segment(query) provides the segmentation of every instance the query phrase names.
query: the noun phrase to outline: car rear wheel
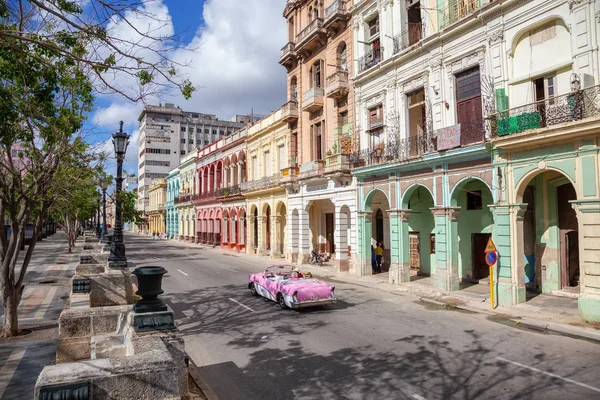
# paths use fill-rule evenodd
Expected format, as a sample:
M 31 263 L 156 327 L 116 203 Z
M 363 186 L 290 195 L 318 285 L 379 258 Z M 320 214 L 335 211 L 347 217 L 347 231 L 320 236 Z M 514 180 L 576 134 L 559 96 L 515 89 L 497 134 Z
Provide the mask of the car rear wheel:
M 253 296 L 257 296 L 258 294 L 256 287 L 254 283 L 251 283 L 250 285 L 250 289 L 251 293 Z
M 278 293 L 277 299 L 279 306 L 284 310 L 288 308 L 285 302 L 284 296 L 280 293 L 279 295 Z

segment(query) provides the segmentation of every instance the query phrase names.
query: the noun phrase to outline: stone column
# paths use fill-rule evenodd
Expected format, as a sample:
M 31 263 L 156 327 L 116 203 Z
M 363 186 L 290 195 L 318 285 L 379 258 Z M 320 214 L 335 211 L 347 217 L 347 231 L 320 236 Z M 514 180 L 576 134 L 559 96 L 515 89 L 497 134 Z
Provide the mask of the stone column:
M 271 233 L 270 231 L 271 239 L 271 247 L 270 254 L 271 258 L 277 258 L 277 259 L 281 257 L 280 249 L 281 247 L 280 234 L 282 218 L 276 215 L 271 215 Z
M 391 246 L 390 256 L 391 254 L 389 277 L 389 283 L 396 284 L 406 282 L 410 282 L 410 267 L 409 236 L 409 228 L 408 223 L 411 212 L 410 210 L 388 210 L 390 218 Z
M 223 168 L 223 187 L 228 187 L 228 179 L 231 167 L 230 166 L 226 166 L 224 167 Z
M 335 260 L 336 268 L 340 271 L 349 271 L 348 250 L 348 217 L 346 214 L 342 214 L 341 207 L 335 207 L 334 222 L 335 227 L 334 234 L 334 241 L 336 245 L 335 254 Z
M 243 177 L 242 174 L 242 168 L 243 164 L 244 163 L 241 162 L 237 163 L 237 173 L 238 179 L 237 184 L 241 184 L 242 182 Z
M 459 289 L 458 263 L 458 219 L 460 212 L 460 208 L 454 207 L 436 207 L 431 209 L 435 222 L 436 246 L 436 262 L 435 285 L 437 289 L 444 293 L 449 293 Z
M 302 264 L 307 263 L 310 257 L 311 253 L 311 246 L 309 234 L 310 227 L 309 222 L 309 214 L 305 208 L 299 208 L 298 231 L 298 264 Z
M 228 243 L 232 242 L 232 241 L 229 236 L 229 231 L 230 233 L 229 226 L 229 218 L 225 217 L 223 217 L 222 222 L 223 227 L 222 234 L 221 242 L 229 244 Z
M 372 211 L 358 211 L 357 225 L 358 237 L 357 264 L 357 272 L 359 276 L 363 276 L 372 275 L 373 272 L 371 262 L 372 257 L 371 250 L 372 220 Z

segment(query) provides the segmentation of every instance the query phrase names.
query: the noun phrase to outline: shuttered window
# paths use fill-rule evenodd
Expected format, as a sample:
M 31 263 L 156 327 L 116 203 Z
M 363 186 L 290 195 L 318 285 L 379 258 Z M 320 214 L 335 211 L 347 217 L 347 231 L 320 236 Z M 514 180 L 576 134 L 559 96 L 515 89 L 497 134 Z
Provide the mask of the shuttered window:
M 481 89 L 480 75 L 479 66 L 460 73 L 456 75 L 457 91 L 457 111 L 458 123 L 463 123 L 481 120 L 482 118 Z

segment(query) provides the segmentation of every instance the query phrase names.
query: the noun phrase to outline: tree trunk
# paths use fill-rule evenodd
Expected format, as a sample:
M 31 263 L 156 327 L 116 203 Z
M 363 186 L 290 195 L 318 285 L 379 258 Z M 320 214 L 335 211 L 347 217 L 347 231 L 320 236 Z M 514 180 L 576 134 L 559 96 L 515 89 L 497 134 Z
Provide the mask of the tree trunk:
M 23 289 L 21 286 L 21 290 L 17 290 L 11 285 L 5 285 L 2 289 L 4 312 L 4 324 L 2 336 L 5 337 L 10 337 L 17 336 L 18 332 L 18 306 L 20 302 Z

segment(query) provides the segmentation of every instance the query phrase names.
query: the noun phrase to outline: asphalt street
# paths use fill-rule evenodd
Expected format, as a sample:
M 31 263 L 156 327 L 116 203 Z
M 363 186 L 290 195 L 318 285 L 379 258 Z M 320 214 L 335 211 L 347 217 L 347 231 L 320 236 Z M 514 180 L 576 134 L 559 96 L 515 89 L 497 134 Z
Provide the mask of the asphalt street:
M 169 271 L 163 280 L 164 300 L 174 310 L 178 326 L 185 336 L 186 350 L 199 369 L 203 379 L 224 399 L 503 399 L 600 399 L 600 345 L 582 340 L 519 329 L 503 324 L 502 318 L 491 319 L 484 315 L 433 306 L 412 295 L 386 293 L 370 287 L 331 281 L 336 287 L 338 303 L 329 307 L 297 311 L 280 309 L 276 303 L 252 296 L 247 288 L 248 274 L 260 271 L 277 261 L 227 251 L 132 235 L 126 235 L 128 259 L 138 265 L 161 265 Z

